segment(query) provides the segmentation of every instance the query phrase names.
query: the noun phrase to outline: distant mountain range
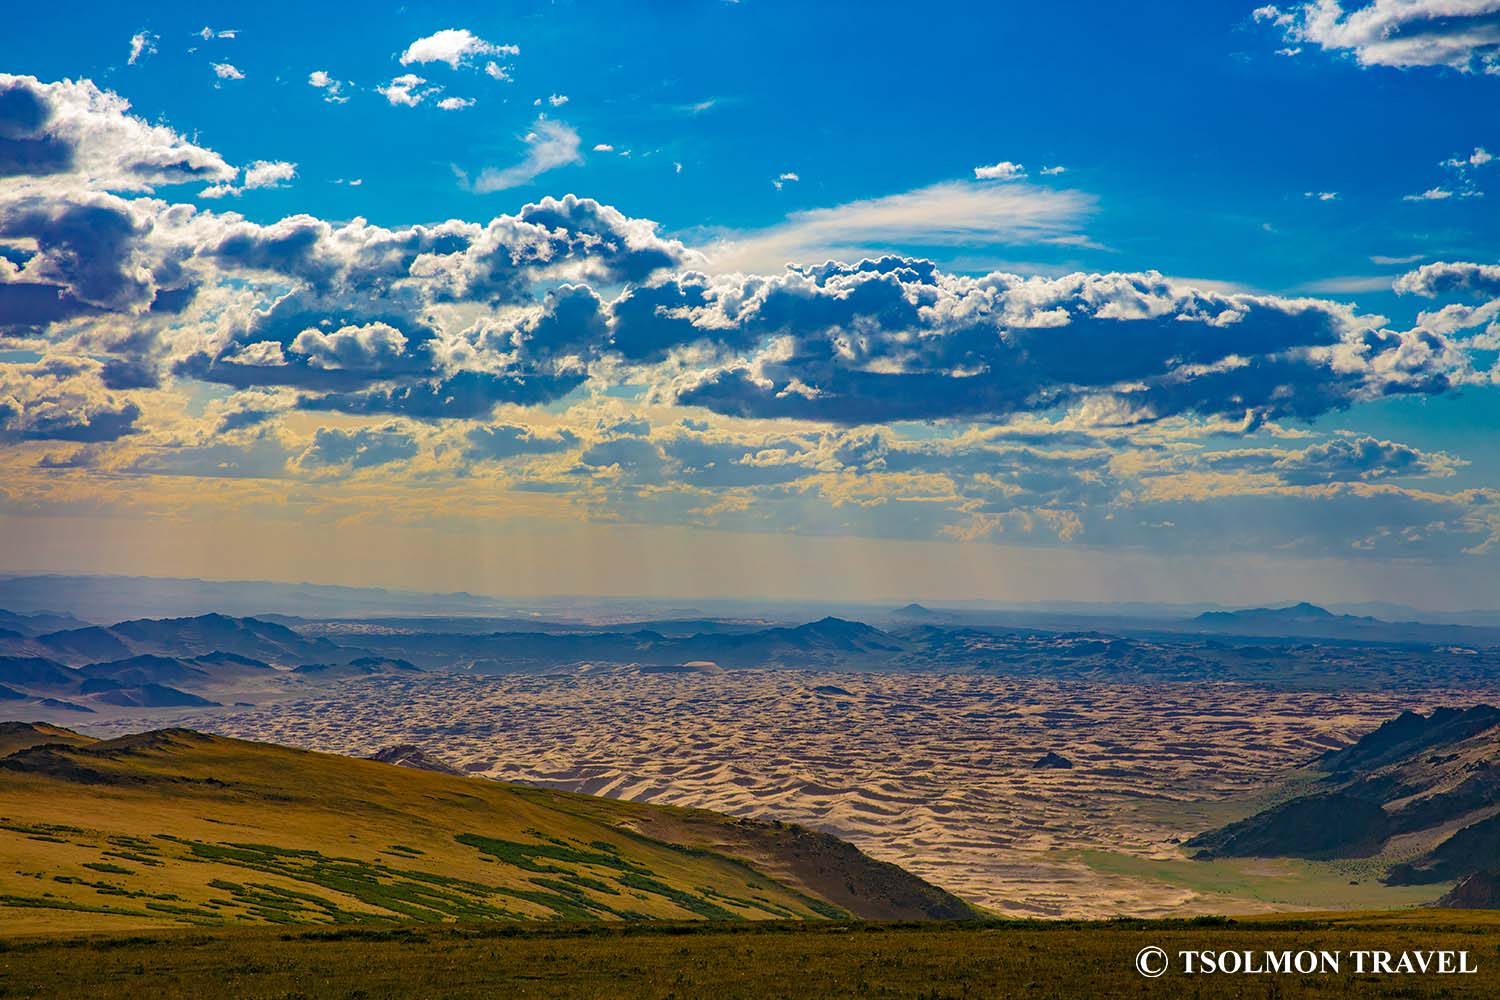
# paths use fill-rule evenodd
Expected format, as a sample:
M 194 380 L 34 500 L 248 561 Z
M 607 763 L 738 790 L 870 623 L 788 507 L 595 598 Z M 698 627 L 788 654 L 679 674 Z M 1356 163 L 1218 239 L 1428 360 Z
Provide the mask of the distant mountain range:
M 620 627 L 533 619 L 437 617 L 307 619 L 287 616 L 278 621 L 213 613 L 169 619 L 143 619 L 42 631 L 47 625 L 75 622 L 63 615 L 0 612 L 15 628 L 0 630 L 0 714 L 60 713 L 143 708 L 187 708 L 241 700 L 247 691 L 285 693 L 293 683 L 318 684 L 374 676 L 411 677 L 424 670 L 497 673 L 571 670 L 586 666 L 635 667 L 645 672 L 763 668 L 842 670 L 975 671 L 1016 676 L 1143 682 L 1232 681 L 1310 688 L 1489 683 L 1500 677 L 1500 630 L 1402 623 L 1332 613 L 1315 605 L 1205 613 L 1171 631 L 1161 626 L 1079 630 L 980 624 L 911 603 L 891 615 L 886 628 L 832 616 L 794 626 L 706 619 L 657 620 Z
M 89 622 L 76 618 L 71 615 L 48 612 L 25 614 L 0 609 L 0 636 L 10 635 L 31 636 L 89 626 Z
M 1500 645 L 1500 628 L 1463 625 L 1388 621 L 1370 616 L 1337 615 L 1317 605 L 1301 602 L 1286 607 L 1204 612 L 1193 619 L 1191 625 L 1198 630 L 1238 635 L 1295 638 L 1304 637 L 1386 643 L 1480 645 Z
M 329 677 L 367 674 L 399 669 L 356 648 L 339 645 L 324 638 L 310 639 L 276 623 L 211 614 L 191 618 L 124 621 L 109 627 L 87 626 L 33 635 L 11 631 L 0 634 L 0 699 L 33 703 L 52 712 L 90 713 L 102 708 L 170 708 L 214 706 L 216 693 L 256 686 L 276 677 L 280 668 L 288 670 L 314 662 Z
M 879 668 L 912 651 L 911 643 L 866 624 L 830 617 L 795 627 L 739 628 L 682 634 L 676 630 L 671 634 L 644 628 L 627 631 L 503 632 L 484 634 L 435 633 L 395 634 L 375 632 L 350 636 L 366 649 L 403 657 L 426 669 L 448 668 L 485 672 L 534 671 L 591 662 L 655 665 L 707 662 L 723 667 Z
M 236 618 L 214 613 L 188 618 L 130 620 L 106 627 L 94 625 L 29 636 L 0 636 L 0 655 L 44 657 L 73 666 L 147 654 L 170 656 L 199 656 L 214 653 L 234 654 L 276 665 L 291 666 L 319 659 L 346 660 L 358 655 L 324 638 L 308 639 L 285 626 L 252 618 Z
M 1337 619 L 1352 619 L 1353 616 L 1337 616 L 1322 607 L 1306 602 L 1301 602 L 1290 606 L 1279 608 L 1258 608 L 1235 611 L 1213 611 L 1201 613 L 1195 620 L 1205 624 L 1223 623 L 1236 625 L 1257 622 L 1268 622 L 1278 624 L 1331 621 Z

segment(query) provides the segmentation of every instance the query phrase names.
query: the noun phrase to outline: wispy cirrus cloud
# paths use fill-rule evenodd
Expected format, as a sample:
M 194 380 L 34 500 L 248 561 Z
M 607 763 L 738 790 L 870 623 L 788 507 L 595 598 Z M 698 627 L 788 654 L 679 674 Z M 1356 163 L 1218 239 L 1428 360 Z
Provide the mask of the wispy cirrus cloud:
M 1418 193 L 1403 196 L 1404 201 L 1412 202 L 1435 201 L 1444 201 L 1455 197 L 1455 192 L 1441 187 L 1433 187 Z
M 505 168 L 486 167 L 470 183 L 464 175 L 459 176 L 475 193 L 489 193 L 520 186 L 553 169 L 582 162 L 580 151 L 581 141 L 577 132 L 561 121 L 540 118 L 523 138 L 526 149 L 523 159 L 518 163 Z
M 703 247 L 716 271 L 778 270 L 785 264 L 864 256 L 903 247 L 1026 245 L 1034 244 L 1091 245 L 1079 227 L 1094 210 L 1095 199 L 1087 193 L 1017 184 L 991 184 L 956 181 L 937 184 L 903 193 L 792 213 L 783 223 L 766 229 L 724 235 Z
M 1314 280 L 1303 285 L 1302 290 L 1316 294 L 1353 294 L 1391 290 L 1393 280 L 1391 275 L 1346 275 Z
M 157 49 L 156 44 L 159 39 L 157 35 L 144 30 L 133 35 L 130 41 L 130 50 L 127 65 L 135 65 L 147 57 L 156 53 Z

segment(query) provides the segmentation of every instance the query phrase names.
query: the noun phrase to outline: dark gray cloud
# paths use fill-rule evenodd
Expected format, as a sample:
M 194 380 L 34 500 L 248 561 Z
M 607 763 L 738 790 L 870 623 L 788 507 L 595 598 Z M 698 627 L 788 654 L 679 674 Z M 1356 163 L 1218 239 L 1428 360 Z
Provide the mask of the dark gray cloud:
M 141 414 L 140 408 L 134 402 L 124 402 L 113 407 L 105 406 L 82 412 L 47 409 L 32 413 L 30 419 L 8 426 L 6 421 L 0 421 L 0 428 L 7 430 L 16 429 L 21 439 L 66 441 L 90 443 L 115 441 L 136 431 L 136 424 Z
M 547 198 L 481 225 L 458 220 L 388 229 L 357 220 L 340 225 L 302 214 L 268 224 L 108 193 L 107 184 L 135 183 L 132 189 L 228 171 L 215 154 L 129 116 L 123 102 L 92 87 L 5 77 L 5 134 L 31 141 L 49 135 L 74 143 L 67 191 L 26 187 L 0 201 L 0 234 L 37 247 L 0 285 L 13 336 L 66 319 L 127 317 L 92 347 L 112 354 L 106 385 L 148 389 L 165 373 L 239 388 L 286 386 L 303 391 L 302 408 L 435 419 L 487 417 L 494 404 L 546 405 L 591 382 L 632 381 L 664 399 L 744 418 L 789 418 L 849 426 L 913 420 L 1004 421 L 1023 414 L 1085 407 L 1095 424 L 1144 424 L 1170 417 L 1224 418 L 1252 428 L 1270 419 L 1307 418 L 1392 394 L 1444 392 L 1474 376 L 1465 350 L 1432 328 L 1396 332 L 1331 301 L 1208 292 L 1151 272 L 1032 278 L 1000 273 L 971 277 L 945 273 L 930 261 L 893 257 L 790 269 L 778 274 L 717 277 L 688 269 L 699 259 L 680 243 L 659 237 L 655 224 L 583 197 Z M 1426 294 L 1493 287 L 1495 267 L 1433 264 L 1402 280 L 1402 289 Z M 193 311 L 205 294 L 214 305 Z
M 466 435 L 467 444 L 464 450 L 465 457 L 472 461 L 498 461 L 518 456 L 556 453 L 576 446 L 580 441 L 575 434 L 565 429 L 552 433 L 543 432 L 533 428 L 504 424 L 472 428 Z
M 105 361 L 100 372 L 101 381 L 105 388 L 119 390 L 144 389 L 154 389 L 160 387 L 160 375 L 157 367 L 145 358 L 116 358 Z
M 381 426 L 361 428 L 353 431 L 324 427 L 318 429 L 311 444 L 301 457 L 301 464 L 316 467 L 339 466 L 347 465 L 354 469 L 369 468 L 414 458 L 420 450 L 415 436 L 394 423 Z
M 589 286 L 566 284 L 547 292 L 540 309 L 498 320 L 484 320 L 465 331 L 464 335 L 479 351 L 525 359 L 527 363 L 558 368 L 561 364 L 595 359 L 608 337 L 607 316 L 604 305 L 598 295 Z
M 756 444 L 711 440 L 697 434 L 687 434 L 669 440 L 663 444 L 664 455 L 676 465 L 676 477 L 695 487 L 706 489 L 739 488 L 785 484 L 804 478 L 813 471 L 807 457 L 808 445 L 795 439 L 773 439 Z
M 660 446 L 654 442 L 640 437 L 619 437 L 596 443 L 582 453 L 579 460 L 583 466 L 598 469 L 614 467 L 632 479 L 647 482 L 656 482 L 661 480 L 666 468 L 666 462 Z
M 662 360 L 672 348 L 710 339 L 720 340 L 728 330 L 709 334 L 697 328 L 690 317 L 692 311 L 710 308 L 709 278 L 702 274 L 688 273 L 644 287 L 629 290 L 614 302 L 611 307 L 612 321 L 611 347 L 629 361 L 649 362 Z M 748 335 L 738 342 L 749 345 Z
M 110 195 L 77 196 L 65 198 L 37 195 L 19 199 L 0 199 L 0 237 L 35 239 L 39 253 L 27 262 L 22 274 L 27 280 L 51 285 L 54 295 L 64 294 L 79 303 L 113 311 L 137 311 L 150 305 L 157 289 L 149 270 L 143 266 L 138 244 L 151 225 L 138 219 L 127 203 Z
M 257 426 L 276 416 L 279 411 L 269 409 L 251 408 L 246 408 L 229 412 L 224 415 L 216 426 L 214 432 L 221 435 L 235 431 Z
M 80 316 L 102 313 L 99 309 L 80 302 L 59 285 L 35 282 L 0 282 L 0 335 L 25 335 L 42 330 L 51 324 Z
M 1275 475 L 1284 482 L 1296 485 L 1365 481 L 1395 477 L 1428 477 L 1449 475 L 1460 462 L 1444 453 L 1428 453 L 1404 444 L 1362 435 L 1338 437 L 1291 452 L 1270 449 L 1241 449 L 1206 453 L 1191 457 L 1192 465 L 1215 470 L 1232 470 Z
M 544 228 L 555 242 L 551 255 L 587 261 L 595 276 L 606 283 L 641 282 L 658 270 L 680 267 L 686 254 L 681 245 L 657 237 L 654 224 L 638 219 L 630 219 L 617 210 L 594 200 L 569 194 L 561 199 L 548 197 L 537 203 L 525 205 L 517 216 L 521 222 Z
M 139 405 L 108 390 L 99 379 L 100 365 L 92 360 L 48 357 L 32 364 L 0 364 L 0 441 L 45 440 L 96 443 L 115 441 L 137 432 L 141 411 Z
M 945 275 L 923 262 L 890 259 L 794 271 L 775 278 L 736 279 L 696 292 L 703 304 L 674 313 L 679 341 L 717 344 L 728 356 L 675 383 L 676 400 L 738 417 L 795 418 L 849 424 L 948 418 L 991 420 L 1094 401 L 1109 401 L 1122 424 L 1179 416 L 1264 419 L 1313 416 L 1392 393 L 1443 393 L 1469 372 L 1467 355 L 1430 331 L 1382 331 L 1344 306 L 1319 300 L 1220 294 L 1173 282 L 1156 274 L 1078 274 L 1052 279 L 993 274 L 976 279 Z
M 1296 454 L 1279 459 L 1273 467 L 1285 480 L 1294 484 L 1372 479 L 1405 476 L 1425 477 L 1450 474 L 1456 463 L 1450 455 L 1426 453 L 1407 445 L 1366 436 L 1336 438 L 1328 442 L 1311 446 Z
M 484 418 L 499 404 L 536 405 L 556 401 L 584 383 L 584 374 L 558 376 L 501 374 L 473 371 L 461 371 L 446 378 L 418 381 L 392 388 L 381 388 L 351 393 L 332 393 L 320 396 L 303 396 L 297 406 L 307 410 L 326 410 L 368 414 L 396 414 L 421 419 Z
M 177 362 L 178 373 L 236 386 L 293 385 L 327 394 L 310 406 L 359 412 L 398 412 L 419 416 L 482 416 L 476 392 L 487 386 L 498 401 L 547 402 L 579 385 L 609 337 L 606 312 L 599 295 L 590 285 L 566 282 L 547 288 L 546 279 L 559 273 L 614 284 L 684 260 L 683 246 L 657 237 L 654 226 L 587 199 L 570 196 L 525 206 L 518 215 L 497 217 L 485 227 L 459 221 L 389 231 L 359 223 L 338 227 L 304 215 L 266 226 L 239 221 L 200 248 L 222 270 L 277 275 L 301 283 L 266 309 L 244 313 L 230 339 L 213 354 Z M 432 353 L 440 334 L 431 321 L 434 305 L 463 303 L 495 307 L 533 306 L 488 315 L 445 345 L 446 355 Z M 243 357 L 271 343 L 283 349 L 274 364 L 246 364 Z M 360 392 L 362 380 L 403 383 Z M 457 391 L 435 398 L 428 386 Z
M 0 78 L 0 177 L 24 175 L 38 176 L 62 173 L 72 169 L 74 161 L 74 148 L 57 135 L 49 133 L 47 127 L 54 117 L 54 111 L 41 89 L 20 78 Z

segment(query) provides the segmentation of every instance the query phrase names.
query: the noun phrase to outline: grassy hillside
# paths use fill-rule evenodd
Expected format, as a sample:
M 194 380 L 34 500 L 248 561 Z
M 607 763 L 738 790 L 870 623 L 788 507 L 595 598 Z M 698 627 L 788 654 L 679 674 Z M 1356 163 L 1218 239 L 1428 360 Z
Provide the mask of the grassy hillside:
M 0 760 L 0 922 L 8 932 L 254 923 L 388 924 L 396 921 L 894 918 L 972 916 L 966 904 L 893 866 L 878 864 L 838 840 L 798 828 L 741 821 L 711 813 L 615 802 L 175 730 L 70 746 L 51 731 L 35 746 L 17 732 L 8 737 L 19 749 Z
M 85 745 L 95 740 L 65 728 L 44 723 L 0 722 L 0 759 L 22 750 L 48 743 L 78 745 Z
M 0 940 L 0 981 L 7 997 L 182 1000 L 212 997 L 393 1000 L 610 997 L 619 1000 L 710 997 L 720 1000 L 883 998 L 890 1000 L 1169 998 L 1241 1000 L 1321 998 L 1486 998 L 1500 995 L 1500 962 L 1495 959 L 1496 914 L 1406 910 L 1398 914 L 1235 922 L 1155 921 L 885 925 L 876 923 L 552 925 L 430 925 L 364 929 L 254 928 L 167 931 L 94 937 Z M 1246 950 L 1467 949 L 1480 969 L 1474 976 L 1337 975 L 1167 976 L 1147 981 L 1134 970 L 1135 954 L 1150 944 L 1174 953 L 1181 949 Z

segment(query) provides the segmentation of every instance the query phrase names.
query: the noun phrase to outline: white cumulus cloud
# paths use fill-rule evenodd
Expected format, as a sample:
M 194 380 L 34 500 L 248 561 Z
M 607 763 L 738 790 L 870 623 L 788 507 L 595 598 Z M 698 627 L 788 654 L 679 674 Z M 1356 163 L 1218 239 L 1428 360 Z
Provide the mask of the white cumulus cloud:
M 344 103 L 349 100 L 348 96 L 341 94 L 343 83 L 333 77 L 325 70 L 315 70 L 309 74 L 308 81 L 309 85 L 324 92 L 324 100 L 330 103 Z
M 376 87 L 377 91 L 385 97 L 392 106 L 417 107 L 425 98 L 441 91 L 442 87 L 426 87 L 427 81 L 422 77 L 412 74 L 405 74 L 392 79 L 387 85 Z
M 214 199 L 226 197 L 238 197 L 246 190 L 283 187 L 289 181 L 296 177 L 296 164 L 291 162 L 258 160 L 251 163 L 244 170 L 243 182 L 239 187 L 228 181 L 208 187 L 199 193 L 199 198 Z
M 1461 169 L 1484 166 L 1494 160 L 1494 156 L 1482 147 L 1476 147 L 1472 153 L 1466 155 L 1462 154 L 1444 161 L 1443 166 L 1453 169 Z
M 285 161 L 270 161 L 260 160 L 252 163 L 244 169 L 244 187 L 248 189 L 275 187 L 279 187 L 296 177 L 296 164 Z
M 441 30 L 412 42 L 400 57 L 400 64 L 443 62 L 456 70 L 476 57 L 488 55 L 510 56 L 519 55 L 519 47 L 512 45 L 497 45 L 478 37 L 468 30 L 451 28 Z
M 1329 51 L 1352 54 L 1362 66 L 1415 67 L 1446 67 L 1463 72 L 1500 73 L 1500 0 L 1378 0 L 1359 6 L 1345 7 L 1341 0 L 1317 0 L 1288 6 L 1265 5 L 1252 12 L 1255 19 L 1278 27 L 1288 42 L 1312 44 Z
M 1008 161 L 1002 161 L 991 165 L 975 167 L 973 172 L 975 179 L 1008 181 L 1025 179 L 1026 173 L 1022 165 Z

